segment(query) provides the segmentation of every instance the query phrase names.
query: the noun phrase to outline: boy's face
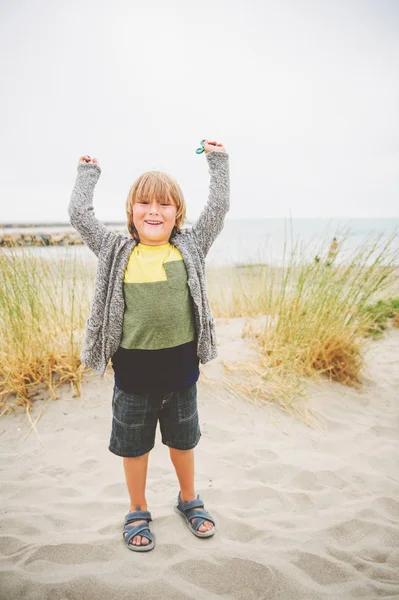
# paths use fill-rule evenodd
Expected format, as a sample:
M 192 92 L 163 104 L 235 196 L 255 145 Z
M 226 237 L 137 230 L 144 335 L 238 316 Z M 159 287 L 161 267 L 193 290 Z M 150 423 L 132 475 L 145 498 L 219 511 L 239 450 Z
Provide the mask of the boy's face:
M 135 202 L 133 206 L 133 221 L 140 238 L 140 243 L 147 245 L 161 245 L 168 242 L 173 228 L 175 224 L 175 220 L 177 208 L 171 200 L 166 200 L 160 203 L 155 200 L 150 201 L 144 200 L 139 202 Z M 150 224 L 149 221 L 155 221 L 161 223 L 156 225 Z

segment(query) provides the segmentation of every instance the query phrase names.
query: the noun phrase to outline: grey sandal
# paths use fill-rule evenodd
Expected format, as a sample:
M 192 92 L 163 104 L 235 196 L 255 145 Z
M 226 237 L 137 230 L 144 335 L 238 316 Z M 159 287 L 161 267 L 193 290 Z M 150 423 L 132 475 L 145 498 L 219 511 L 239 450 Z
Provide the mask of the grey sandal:
M 174 507 L 175 512 L 184 518 L 190 531 L 195 535 L 199 537 L 208 537 L 213 536 L 216 530 L 216 523 L 209 513 L 205 510 L 200 511 L 194 509 L 199 508 L 204 508 L 204 503 L 197 494 L 197 498 L 191 501 L 183 502 L 179 491 L 177 504 Z M 210 530 L 203 532 L 197 530 L 205 520 L 212 522 L 214 526 Z M 196 517 L 193 522 L 189 521 L 194 517 Z
M 125 543 L 130 550 L 143 552 L 148 551 L 154 548 L 155 544 L 149 526 L 148 522 L 152 521 L 151 514 L 149 511 L 141 511 L 139 506 L 136 506 L 137 510 L 128 513 L 125 518 L 125 525 L 123 531 L 123 536 Z M 129 543 L 136 535 L 140 535 L 150 540 L 150 543 L 145 545 L 143 544 L 137 545 Z M 139 520 L 143 520 L 147 520 L 148 523 L 141 523 L 135 526 L 129 524 Z

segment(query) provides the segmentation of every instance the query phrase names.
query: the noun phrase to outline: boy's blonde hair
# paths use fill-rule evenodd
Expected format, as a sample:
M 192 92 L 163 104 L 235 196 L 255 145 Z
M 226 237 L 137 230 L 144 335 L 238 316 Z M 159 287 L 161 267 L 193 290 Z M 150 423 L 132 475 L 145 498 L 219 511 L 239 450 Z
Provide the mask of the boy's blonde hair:
M 133 205 L 137 202 L 145 199 L 149 200 L 155 198 L 159 203 L 167 201 L 177 206 L 175 222 L 170 238 L 176 232 L 180 233 L 186 217 L 186 206 L 183 193 L 179 185 L 172 177 L 165 173 L 160 171 L 148 171 L 139 176 L 135 181 L 131 187 L 126 202 L 127 226 L 129 232 L 138 243 L 140 241 L 138 232 L 133 221 Z

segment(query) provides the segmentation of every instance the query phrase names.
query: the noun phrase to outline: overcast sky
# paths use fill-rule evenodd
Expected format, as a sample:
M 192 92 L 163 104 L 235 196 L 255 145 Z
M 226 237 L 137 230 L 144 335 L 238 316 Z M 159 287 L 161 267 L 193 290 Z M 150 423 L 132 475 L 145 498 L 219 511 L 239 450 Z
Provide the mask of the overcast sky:
M 1 209 L 0 222 L 68 221 L 67 207 L 76 176 L 76 165 L 81 154 L 98 158 L 102 171 L 94 196 L 95 212 L 99 219 L 125 221 L 125 200 L 131 184 L 142 172 L 153 169 L 164 170 L 178 180 L 186 197 L 188 219 L 196 219 L 208 198 L 209 175 L 205 155 L 194 154 L 202 138 L 223 142 L 230 157 L 231 208 L 227 218 L 296 217 L 398 217 L 399 159 L 399 2 L 395 0 L 247 0 L 156 1 L 152 0 L 75 1 L 0 0 L 1 115 L 0 178 Z

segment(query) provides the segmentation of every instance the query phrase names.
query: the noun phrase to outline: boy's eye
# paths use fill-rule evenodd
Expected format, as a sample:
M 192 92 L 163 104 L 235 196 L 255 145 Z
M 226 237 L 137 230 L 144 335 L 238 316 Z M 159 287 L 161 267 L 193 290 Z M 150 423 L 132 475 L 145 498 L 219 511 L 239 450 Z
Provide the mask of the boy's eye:
M 141 200 L 143 201 L 139 201 L 139 203 L 146 204 L 148 204 L 148 201 Z M 171 205 L 170 204 L 170 203 L 160 203 L 165 206 Z

